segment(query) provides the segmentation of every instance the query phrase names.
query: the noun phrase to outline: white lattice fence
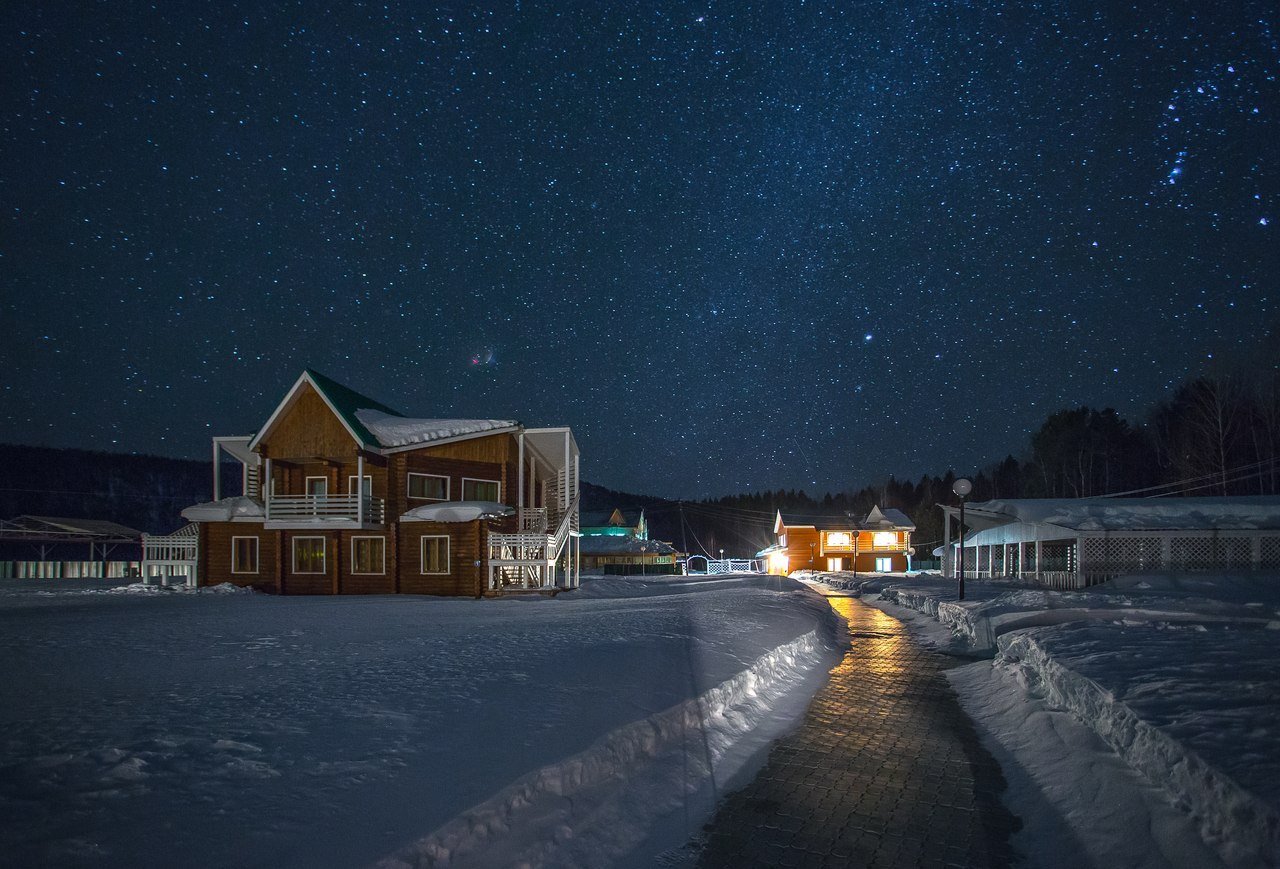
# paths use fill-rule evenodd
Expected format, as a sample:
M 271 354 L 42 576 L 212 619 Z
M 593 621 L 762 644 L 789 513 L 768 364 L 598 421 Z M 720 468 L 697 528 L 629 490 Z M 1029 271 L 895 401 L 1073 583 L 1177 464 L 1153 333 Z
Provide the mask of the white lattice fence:
M 1260 538 L 1260 568 L 1265 569 L 1280 569 L 1280 535 Z

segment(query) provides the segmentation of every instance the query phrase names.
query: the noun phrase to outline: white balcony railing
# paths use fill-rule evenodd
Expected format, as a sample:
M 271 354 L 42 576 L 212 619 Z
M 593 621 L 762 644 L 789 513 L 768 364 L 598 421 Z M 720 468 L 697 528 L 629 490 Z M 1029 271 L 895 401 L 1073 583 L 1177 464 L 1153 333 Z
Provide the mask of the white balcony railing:
M 384 520 L 384 500 L 370 495 L 340 494 L 336 495 L 321 495 L 273 496 L 266 503 L 266 521 L 291 521 L 306 522 L 345 521 L 356 522 L 361 517 L 365 523 L 382 524 Z M 363 497 L 363 517 L 360 502 Z

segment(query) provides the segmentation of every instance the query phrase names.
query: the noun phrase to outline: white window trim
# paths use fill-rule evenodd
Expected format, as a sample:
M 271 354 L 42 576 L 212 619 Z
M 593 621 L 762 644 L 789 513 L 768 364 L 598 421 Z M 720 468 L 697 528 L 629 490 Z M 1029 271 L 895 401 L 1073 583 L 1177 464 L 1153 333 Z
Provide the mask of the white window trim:
M 434 576 L 447 575 L 451 572 L 451 568 L 450 535 L 422 535 L 420 539 L 420 570 L 423 575 L 430 575 Z M 426 541 L 431 539 L 442 539 L 445 541 L 444 546 L 443 571 L 427 571 L 426 566 L 425 549 Z
M 255 536 L 232 536 L 231 541 L 231 573 L 242 575 L 256 575 L 260 573 L 260 544 L 259 537 Z M 254 569 L 250 571 L 245 571 L 237 570 L 236 565 L 237 561 L 236 556 L 236 541 L 241 540 L 254 540 L 253 555 Z
M 386 571 L 386 537 L 382 535 L 361 535 L 351 537 L 351 571 L 353 575 L 385 575 Z M 356 541 L 363 539 L 370 540 L 378 540 L 382 541 L 382 553 L 381 564 L 377 570 L 367 571 L 362 571 L 357 569 L 356 558 Z
M 323 536 L 313 536 L 298 536 L 292 538 L 291 566 L 291 573 L 294 575 L 323 575 L 327 573 L 327 538 Z M 298 542 L 302 540 L 319 540 L 323 542 L 322 553 L 322 569 L 318 571 L 301 571 L 297 569 L 297 554 Z
M 892 572 L 892 557 L 875 557 L 875 572 Z M 885 566 L 881 566 L 882 562 Z
M 347 490 L 348 494 L 357 494 L 358 492 L 353 488 L 353 484 L 358 475 L 352 474 L 348 476 L 348 486 Z M 364 478 L 369 484 L 370 497 L 372 495 L 372 475 L 365 474 Z
M 320 496 L 327 497 L 328 495 L 328 476 L 318 475 L 316 476 L 306 476 L 304 479 L 304 494 L 309 496 L 312 494 L 310 490 L 310 482 L 313 480 L 323 480 L 325 492 Z
M 431 501 L 447 501 L 450 499 L 451 485 L 451 479 L 449 476 L 422 472 L 415 472 L 411 471 L 407 473 L 406 482 L 406 493 L 411 492 L 410 478 L 417 476 L 430 478 L 441 479 L 445 481 L 445 495 L 443 499 L 428 498 L 423 496 L 415 496 L 407 493 L 407 496 L 410 500 Z
M 466 482 L 472 482 L 493 483 L 498 487 L 498 497 L 494 500 L 498 503 L 502 503 L 502 490 L 501 481 L 490 479 L 462 477 L 462 500 L 466 500 Z

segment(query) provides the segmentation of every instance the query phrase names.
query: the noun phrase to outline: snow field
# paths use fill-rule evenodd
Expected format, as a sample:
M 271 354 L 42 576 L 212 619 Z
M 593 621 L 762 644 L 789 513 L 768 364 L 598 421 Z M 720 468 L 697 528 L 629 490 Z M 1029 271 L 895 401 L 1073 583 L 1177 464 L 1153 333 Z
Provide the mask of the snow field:
M 0 860 L 0 864 L 80 866 L 345 866 L 374 864 L 393 855 L 418 859 L 414 847 L 438 833 L 453 865 L 509 865 L 507 860 L 590 866 L 613 860 L 651 866 L 654 854 L 681 844 L 702 825 L 727 777 L 798 720 L 837 657 L 838 618 L 824 600 L 793 581 L 759 577 L 647 579 L 603 578 L 554 599 L 462 600 L 408 597 L 289 598 L 72 582 L 0 583 Z

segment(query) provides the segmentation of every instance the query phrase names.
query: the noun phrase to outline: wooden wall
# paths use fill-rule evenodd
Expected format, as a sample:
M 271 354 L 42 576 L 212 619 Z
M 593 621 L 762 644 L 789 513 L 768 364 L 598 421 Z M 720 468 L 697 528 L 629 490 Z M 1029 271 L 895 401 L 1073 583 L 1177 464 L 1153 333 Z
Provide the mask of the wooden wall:
M 400 592 L 414 594 L 462 596 L 478 596 L 487 585 L 487 567 L 483 555 L 484 533 L 483 523 L 478 520 L 465 523 L 406 522 L 401 524 L 399 538 Z M 425 535 L 449 537 L 450 571 L 447 575 L 426 575 L 422 574 L 421 539 Z M 478 560 L 482 562 L 478 568 L 474 562 Z
M 253 587 L 262 591 L 277 592 L 277 532 L 265 531 L 260 524 L 248 523 L 218 522 L 201 524 L 199 583 L 205 586 L 228 582 L 243 587 Z M 232 537 L 257 537 L 259 542 L 258 572 L 254 574 L 232 573 Z
M 337 418 L 317 392 L 309 384 L 304 383 L 293 404 L 282 413 L 260 445 L 261 454 L 274 458 L 307 457 L 354 457 L 357 444 L 342 422 Z

